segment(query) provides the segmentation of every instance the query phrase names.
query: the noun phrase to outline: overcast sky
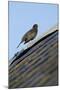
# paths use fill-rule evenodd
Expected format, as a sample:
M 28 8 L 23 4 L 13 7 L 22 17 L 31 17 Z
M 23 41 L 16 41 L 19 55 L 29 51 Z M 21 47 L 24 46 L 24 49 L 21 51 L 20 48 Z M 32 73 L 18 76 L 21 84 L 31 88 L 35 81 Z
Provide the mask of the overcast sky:
M 16 48 L 19 43 L 20 42 L 22 37 L 28 30 L 32 28 L 33 24 L 36 24 L 34 23 L 38 24 L 38 33 L 37 37 L 42 36 L 40 35 L 44 35 L 42 34 L 48 30 L 48 29 L 52 27 L 58 23 L 57 17 L 59 16 L 57 15 L 58 9 L 58 5 L 54 4 L 56 5 L 52 4 L 45 4 L 31 3 L 14 2 L 11 2 L 10 0 L 9 5 L 9 59 L 14 56 L 14 54 L 18 51 L 20 51 L 23 47 L 24 49 L 24 44 L 21 44 L 19 48 L 18 49 Z

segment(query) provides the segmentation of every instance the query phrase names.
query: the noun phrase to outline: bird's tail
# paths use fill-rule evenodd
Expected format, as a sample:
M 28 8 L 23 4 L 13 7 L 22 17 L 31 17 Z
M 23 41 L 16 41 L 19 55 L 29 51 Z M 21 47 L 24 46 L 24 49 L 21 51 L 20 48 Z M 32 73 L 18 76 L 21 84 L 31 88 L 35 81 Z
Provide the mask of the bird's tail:
M 17 49 L 19 47 L 22 42 L 22 41 L 18 44 Z

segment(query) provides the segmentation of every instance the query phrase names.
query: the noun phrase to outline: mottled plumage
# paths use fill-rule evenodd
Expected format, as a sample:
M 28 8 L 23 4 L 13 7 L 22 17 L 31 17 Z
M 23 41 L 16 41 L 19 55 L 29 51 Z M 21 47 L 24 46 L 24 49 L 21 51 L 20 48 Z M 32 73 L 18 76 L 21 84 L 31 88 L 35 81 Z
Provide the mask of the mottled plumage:
M 31 40 L 32 40 L 36 37 L 38 30 L 38 25 L 36 24 L 34 24 L 32 28 L 33 29 L 31 29 L 23 36 L 21 41 L 17 47 L 18 48 L 21 43 L 24 42 L 24 44 L 30 41 Z

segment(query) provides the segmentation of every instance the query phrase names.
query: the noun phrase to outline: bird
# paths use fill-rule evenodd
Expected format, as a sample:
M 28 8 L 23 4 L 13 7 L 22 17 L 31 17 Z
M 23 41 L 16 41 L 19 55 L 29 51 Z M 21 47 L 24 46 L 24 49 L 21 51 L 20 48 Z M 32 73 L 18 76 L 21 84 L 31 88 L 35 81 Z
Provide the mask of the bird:
M 30 30 L 26 33 L 23 35 L 25 36 L 23 36 L 21 41 L 17 47 L 18 48 L 23 41 L 24 43 L 25 44 L 32 40 L 36 37 L 38 30 L 38 24 L 34 24 Z

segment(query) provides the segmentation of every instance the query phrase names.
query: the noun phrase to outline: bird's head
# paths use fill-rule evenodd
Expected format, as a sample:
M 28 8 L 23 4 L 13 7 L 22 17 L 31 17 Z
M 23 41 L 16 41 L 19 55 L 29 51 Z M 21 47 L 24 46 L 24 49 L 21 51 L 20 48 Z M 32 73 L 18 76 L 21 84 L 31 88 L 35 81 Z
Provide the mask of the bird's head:
M 37 23 L 36 25 L 35 23 L 33 26 L 34 29 L 37 29 L 38 27 Z

